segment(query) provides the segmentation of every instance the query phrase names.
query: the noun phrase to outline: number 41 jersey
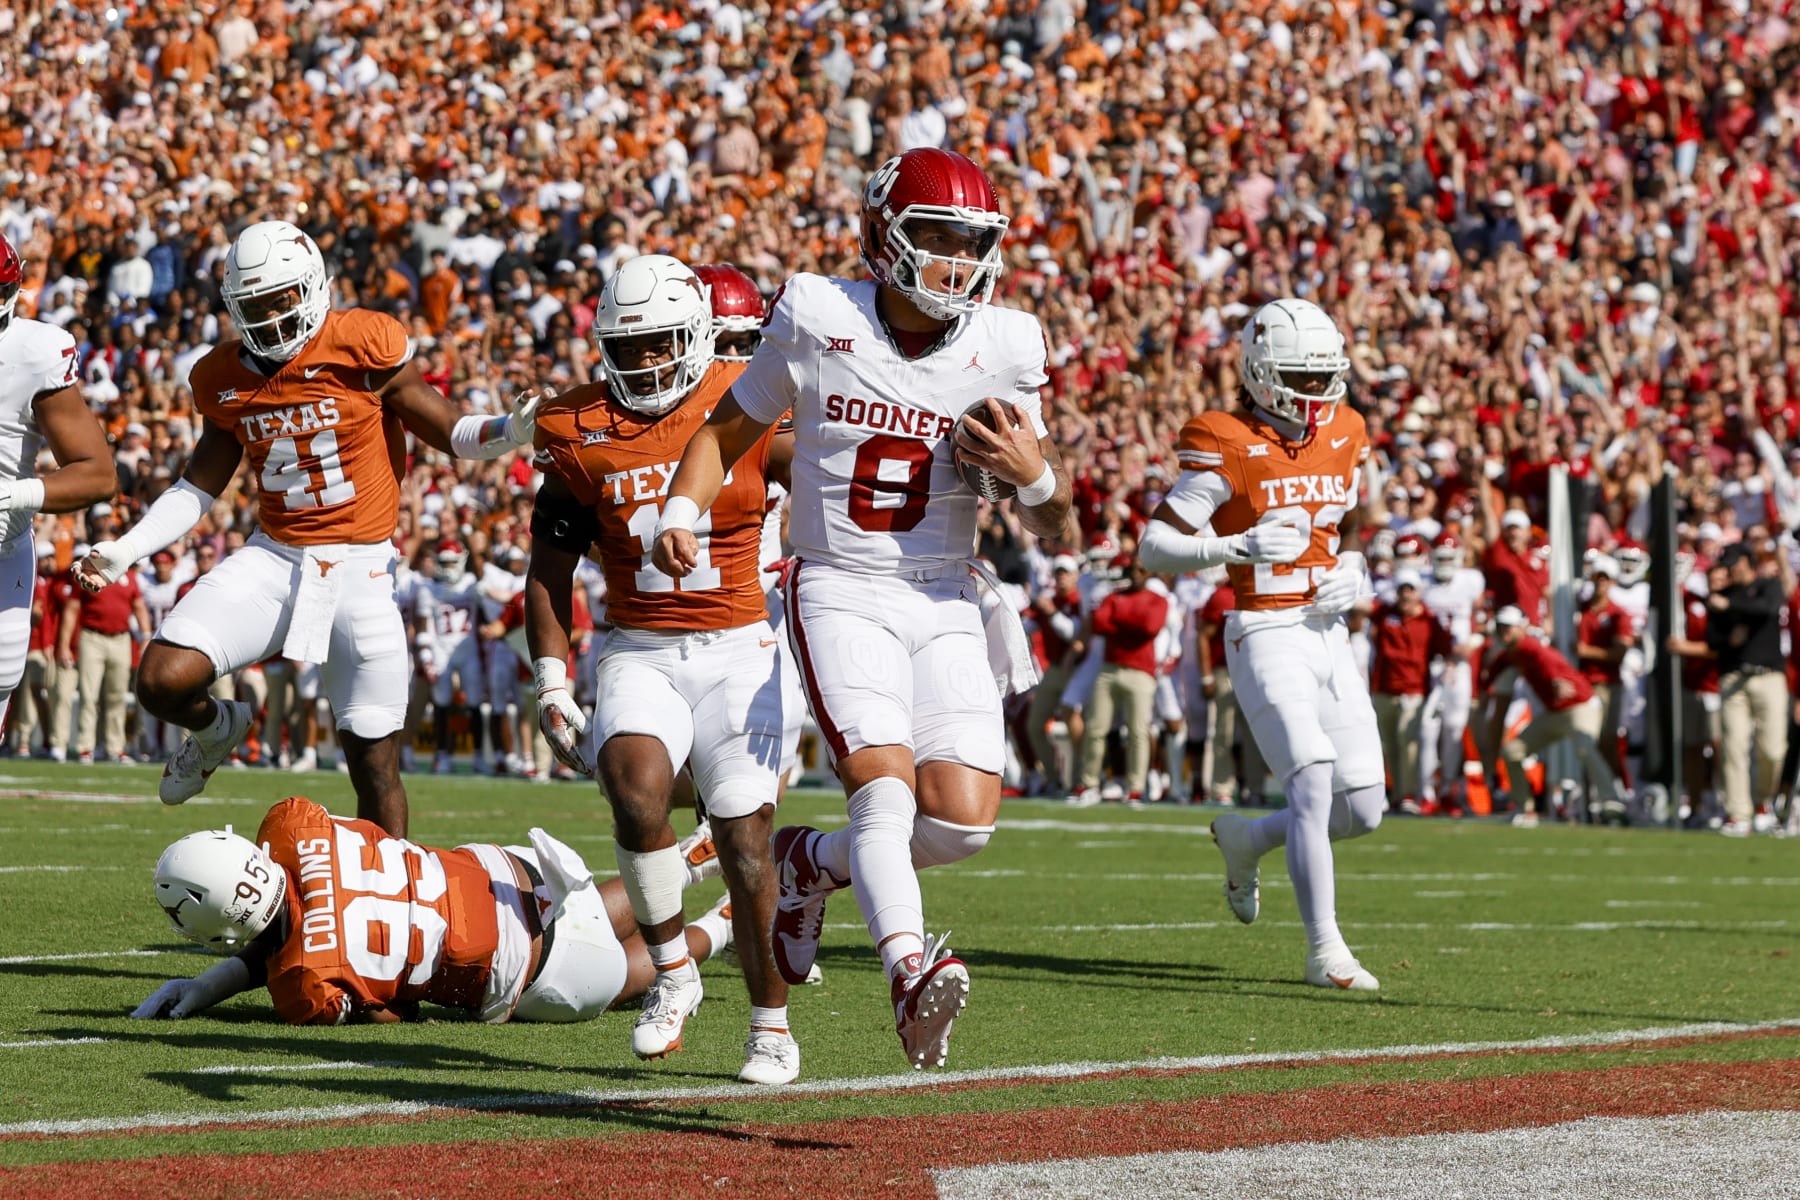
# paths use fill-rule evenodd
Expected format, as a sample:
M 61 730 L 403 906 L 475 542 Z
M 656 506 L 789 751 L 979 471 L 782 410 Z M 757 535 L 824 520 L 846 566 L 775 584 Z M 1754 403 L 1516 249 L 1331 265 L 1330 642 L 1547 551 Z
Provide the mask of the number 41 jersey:
M 1037 438 L 1046 437 L 1038 391 L 1047 381 L 1045 333 L 1034 315 L 989 305 L 962 319 L 930 354 L 910 359 L 897 349 L 876 312 L 877 283 L 797 274 L 776 295 L 755 355 L 732 390 L 743 411 L 760 422 L 773 423 L 792 408 L 795 432 L 790 539 L 800 556 L 855 572 L 887 574 L 927 570 L 971 557 L 975 542 L 978 501 L 953 468 L 955 422 L 975 402 L 991 396 L 1017 405 Z
M 1307 441 L 1295 446 L 1250 412 L 1211 410 L 1190 420 L 1180 433 L 1177 456 L 1183 470 L 1200 474 L 1216 504 L 1210 519 L 1215 534 L 1232 537 L 1258 524 L 1292 524 L 1310 537 L 1306 551 L 1292 564 L 1230 564 L 1227 569 L 1239 609 L 1252 612 L 1295 608 L 1311 603 L 1317 580 L 1337 563 L 1340 523 L 1358 502 L 1357 474 L 1370 453 L 1364 418 L 1346 405 L 1339 404 L 1328 424 L 1320 425 Z

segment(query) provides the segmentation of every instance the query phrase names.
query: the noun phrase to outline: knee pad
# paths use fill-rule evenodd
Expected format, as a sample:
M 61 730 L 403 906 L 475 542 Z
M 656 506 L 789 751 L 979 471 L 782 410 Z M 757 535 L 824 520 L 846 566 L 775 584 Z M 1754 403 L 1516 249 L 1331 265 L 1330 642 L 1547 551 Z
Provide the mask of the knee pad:
M 1363 836 L 1374 831 L 1381 823 L 1386 807 L 1386 790 L 1380 786 L 1353 789 L 1334 799 L 1330 832 L 1333 840 L 1345 840 Z
M 994 826 L 971 826 L 954 824 L 921 814 L 914 821 L 910 843 L 913 864 L 916 869 L 945 865 L 972 857 L 986 846 L 994 831 Z
M 865 784 L 849 797 L 847 805 L 848 815 L 855 842 L 870 839 L 908 843 L 912 840 L 917 810 L 916 799 L 911 789 L 899 778 L 882 777 Z

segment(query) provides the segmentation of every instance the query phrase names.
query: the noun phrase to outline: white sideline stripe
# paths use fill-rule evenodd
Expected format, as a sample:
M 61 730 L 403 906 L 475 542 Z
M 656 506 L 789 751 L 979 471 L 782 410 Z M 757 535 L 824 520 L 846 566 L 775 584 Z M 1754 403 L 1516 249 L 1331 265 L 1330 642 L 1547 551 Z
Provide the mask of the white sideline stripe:
M 113 1039 L 97 1037 L 84 1037 L 82 1038 L 37 1040 L 10 1042 L 0 1042 L 0 1050 L 9 1050 L 108 1043 Z
M 126 867 L 114 865 L 13 865 L 9 866 L 0 866 L 0 874 L 10 874 L 36 872 L 53 873 L 67 873 L 93 871 L 117 871 L 126 870 Z
M 1079 1196 L 1102 1200 L 1169 1200 L 1236 1195 L 1285 1197 L 1291 1200 L 1338 1200 L 1346 1196 L 1478 1196 L 1495 1200 L 1518 1200 L 1553 1195 L 1574 1200 L 1628 1196 L 1645 1200 L 1787 1200 L 1795 1195 L 1791 1155 L 1800 1135 L 1800 1113 L 1788 1111 L 1714 1111 L 1661 1117 L 1597 1117 L 1538 1127 L 1396 1137 L 1344 1137 L 1328 1142 L 1290 1142 L 1210 1152 L 1182 1151 L 952 1168 L 933 1171 L 938 1200 L 993 1200 L 1029 1196 Z
M 1782 918 L 1762 921 L 1710 922 L 1679 920 L 1601 921 L 1552 924 L 1489 922 L 1452 923 L 1436 922 L 1353 922 L 1352 931 L 1371 930 L 1555 933 L 1560 932 L 1607 932 L 1627 929 L 1650 930 L 1676 930 L 1707 929 L 1744 932 L 1790 928 L 1792 923 Z M 1148 932 L 1205 930 L 1237 927 L 1238 921 L 1217 921 L 1042 925 L 1032 927 L 1047 932 Z M 863 923 L 827 922 L 823 928 L 835 930 L 865 930 Z M 1300 921 L 1259 921 L 1258 924 L 1278 928 L 1304 928 Z
M 197 1075 L 228 1075 L 305 1072 L 335 1070 L 351 1070 L 405 1067 L 401 1061 L 343 1061 L 296 1064 L 236 1065 L 217 1065 L 194 1068 L 186 1073 Z
M 557 1092 L 497 1092 L 481 1096 L 285 1108 L 269 1110 L 147 1113 L 137 1116 L 28 1121 L 0 1124 L 0 1136 L 82 1134 L 246 1124 L 308 1124 L 373 1116 L 409 1116 L 433 1111 L 477 1112 L 516 1107 L 539 1108 L 661 1102 L 725 1102 L 888 1091 L 906 1091 L 978 1083 L 1075 1079 L 1131 1072 L 1193 1072 L 1324 1061 L 1374 1061 L 1428 1056 L 1610 1047 L 1665 1040 L 1800 1029 L 1799 1017 L 1758 1023 L 1715 1022 L 1493 1042 L 1467 1042 L 1187 1057 L 1165 1057 L 1113 1062 L 1085 1062 L 814 1080 L 787 1085 L 634 1089 L 581 1089 Z
M 157 796 L 139 796 L 114 793 L 100 793 L 31 789 L 0 789 L 0 799 L 22 799 L 101 804 L 162 804 Z M 243 797 L 227 797 L 197 796 L 184 803 L 183 807 L 242 804 L 260 804 L 265 802 Z
M 174 954 L 206 953 L 199 948 L 172 947 L 167 949 L 134 949 L 104 952 L 88 952 L 0 957 L 0 966 L 51 962 L 138 957 L 150 957 Z

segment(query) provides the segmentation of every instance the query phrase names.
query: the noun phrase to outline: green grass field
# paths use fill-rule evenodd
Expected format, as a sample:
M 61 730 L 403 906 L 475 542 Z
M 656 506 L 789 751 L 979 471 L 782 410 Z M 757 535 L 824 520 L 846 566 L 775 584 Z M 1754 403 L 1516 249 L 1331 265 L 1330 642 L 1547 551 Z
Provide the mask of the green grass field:
M 166 979 L 197 973 L 208 960 L 173 937 L 150 895 L 151 868 L 162 847 L 187 831 L 230 823 L 252 833 L 268 803 L 299 791 L 340 812 L 352 807 L 344 776 L 221 771 L 202 800 L 172 811 L 156 803 L 153 769 L 0 766 L 0 1165 L 236 1151 L 248 1143 L 223 1121 L 258 1122 L 261 1151 L 548 1137 L 602 1138 L 647 1130 L 1190 1099 L 1213 1094 L 1665 1061 L 1757 1062 L 1792 1053 L 1786 1036 L 1645 1049 L 1584 1047 L 1540 1054 L 1527 1066 L 1510 1055 L 1413 1061 L 1332 1059 L 1219 1072 L 1120 1073 L 1147 1060 L 1517 1041 L 1720 1022 L 1777 1022 L 1800 1016 L 1795 960 L 1800 842 L 1581 827 L 1517 831 L 1494 822 L 1391 820 L 1374 836 L 1339 847 L 1339 913 L 1349 941 L 1384 985 L 1377 997 L 1322 992 L 1300 984 L 1304 942 L 1280 858 L 1265 862 L 1262 921 L 1246 929 L 1230 918 L 1204 809 L 1085 810 L 1009 801 L 991 847 L 976 860 L 925 876 L 927 917 L 970 965 L 974 994 L 953 1040 L 949 1070 L 1115 1063 L 1119 1070 L 1001 1088 L 816 1087 L 779 1098 L 737 1091 L 748 1002 L 731 966 L 707 966 L 708 1000 L 674 1059 L 641 1065 L 629 1053 L 629 1012 L 582 1026 L 480 1026 L 447 1011 L 416 1025 L 291 1030 L 275 1023 L 265 996 L 254 992 L 186 1023 L 131 1021 L 125 1014 Z M 820 960 L 825 984 L 795 991 L 791 1011 L 810 1084 L 904 1073 L 879 964 L 848 894 L 833 901 Z M 520 842 L 539 823 L 610 871 L 610 819 L 589 788 L 412 777 L 413 840 L 444 847 L 470 841 Z M 841 797 L 803 792 L 787 800 L 783 821 L 841 822 Z M 667 1105 L 620 1104 L 616 1092 L 680 1088 Z M 403 1120 L 409 1100 L 447 1108 L 429 1120 Z M 688 895 L 691 916 L 718 894 L 717 882 Z

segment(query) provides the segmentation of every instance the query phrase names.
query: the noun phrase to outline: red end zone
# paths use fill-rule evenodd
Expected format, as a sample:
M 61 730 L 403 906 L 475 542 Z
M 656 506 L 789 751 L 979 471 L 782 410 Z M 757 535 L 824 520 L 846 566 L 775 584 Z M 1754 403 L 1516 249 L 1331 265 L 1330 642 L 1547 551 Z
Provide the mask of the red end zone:
M 1430 1083 L 1342 1085 L 1301 1091 L 1082 1108 L 1047 1108 L 1020 1112 L 711 1127 L 670 1112 L 659 1118 L 679 1126 L 675 1131 L 595 1139 L 504 1141 L 280 1154 L 172 1156 L 123 1162 L 60 1164 L 0 1170 L 0 1193 L 12 1197 L 286 1197 L 325 1193 L 337 1198 L 385 1196 L 652 1195 L 663 1197 L 863 1196 L 932 1197 L 934 1168 L 1186 1150 L 1206 1151 L 1294 1142 L 1468 1132 L 1549 1125 L 1591 1117 L 1663 1116 L 1714 1110 L 1800 1110 L 1800 1060 L 1736 1064 L 1679 1063 Z

